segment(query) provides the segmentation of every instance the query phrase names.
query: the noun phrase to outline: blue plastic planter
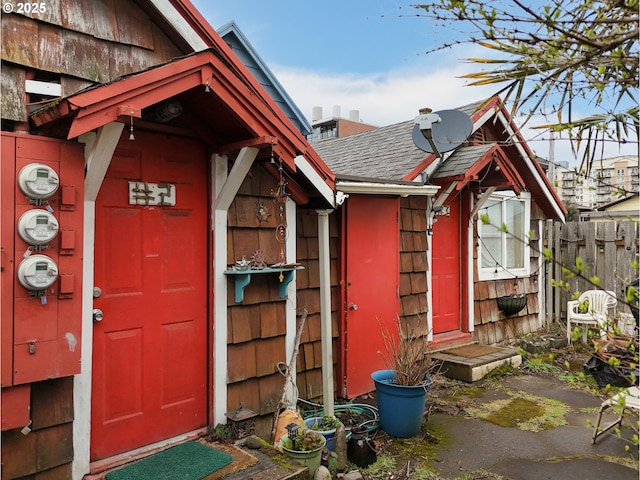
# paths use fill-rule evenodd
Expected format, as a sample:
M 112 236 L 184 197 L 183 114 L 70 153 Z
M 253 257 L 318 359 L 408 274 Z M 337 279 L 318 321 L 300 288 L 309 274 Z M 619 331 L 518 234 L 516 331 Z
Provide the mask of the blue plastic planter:
M 380 419 L 380 427 L 389 435 L 402 438 L 408 438 L 417 434 L 420 430 L 424 414 L 427 390 L 431 382 L 430 377 L 426 376 L 424 385 L 412 386 L 403 386 L 394 384 L 394 370 L 380 370 L 372 373 L 371 378 L 375 381 L 377 405 Z
M 335 444 L 336 428 L 326 430 L 312 429 L 316 432 L 323 435 L 326 439 L 326 446 L 328 450 L 333 451 L 335 448 Z M 305 426 L 309 429 L 316 425 L 322 421 L 322 417 L 312 417 L 304 420 Z

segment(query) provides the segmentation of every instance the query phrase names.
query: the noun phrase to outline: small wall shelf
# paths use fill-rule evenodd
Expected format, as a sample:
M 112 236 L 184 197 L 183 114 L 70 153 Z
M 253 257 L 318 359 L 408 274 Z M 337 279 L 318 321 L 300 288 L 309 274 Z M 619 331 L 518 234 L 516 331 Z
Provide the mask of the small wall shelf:
M 257 274 L 275 274 L 280 275 L 282 272 L 283 278 L 279 285 L 279 296 L 284 299 L 287 295 L 287 289 L 288 285 L 293 279 L 293 272 L 296 270 L 301 270 L 305 268 L 301 266 L 295 266 L 293 267 L 272 268 L 241 270 L 226 270 L 223 274 L 235 277 L 235 302 L 239 303 L 243 301 L 244 297 L 244 290 L 246 286 L 250 284 L 252 275 Z

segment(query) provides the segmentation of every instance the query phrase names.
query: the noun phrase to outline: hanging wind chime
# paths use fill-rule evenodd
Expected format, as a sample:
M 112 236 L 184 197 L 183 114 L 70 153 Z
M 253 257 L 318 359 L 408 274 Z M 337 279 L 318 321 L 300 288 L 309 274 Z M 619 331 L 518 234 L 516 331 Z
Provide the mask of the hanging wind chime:
M 279 223 L 276 227 L 275 232 L 276 239 L 280 245 L 280 258 L 278 263 L 281 267 L 286 264 L 286 241 L 288 237 L 288 229 L 286 223 L 286 218 L 285 205 L 289 195 L 286 190 L 286 182 L 284 176 L 283 168 L 281 159 L 278 159 L 278 167 L 279 177 L 277 189 L 273 192 L 274 200 L 279 206 Z M 283 272 L 281 269 L 279 277 L 281 283 L 284 279 Z M 271 157 L 271 163 L 275 163 L 273 150 L 272 148 Z

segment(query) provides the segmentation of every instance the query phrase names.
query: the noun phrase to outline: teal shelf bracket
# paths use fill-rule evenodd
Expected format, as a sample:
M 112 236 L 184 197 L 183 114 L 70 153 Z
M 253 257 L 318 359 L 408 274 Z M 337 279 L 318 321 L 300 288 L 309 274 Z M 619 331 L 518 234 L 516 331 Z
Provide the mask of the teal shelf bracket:
M 234 276 L 235 299 L 234 297 L 236 303 L 241 303 L 244 298 L 244 290 L 251 282 L 252 275 L 259 274 L 282 274 L 282 280 L 279 285 L 279 294 L 280 298 L 287 298 L 287 288 L 289 284 L 293 279 L 294 271 L 304 269 L 302 266 L 296 266 L 294 267 L 272 268 L 244 270 L 225 270 L 224 275 Z

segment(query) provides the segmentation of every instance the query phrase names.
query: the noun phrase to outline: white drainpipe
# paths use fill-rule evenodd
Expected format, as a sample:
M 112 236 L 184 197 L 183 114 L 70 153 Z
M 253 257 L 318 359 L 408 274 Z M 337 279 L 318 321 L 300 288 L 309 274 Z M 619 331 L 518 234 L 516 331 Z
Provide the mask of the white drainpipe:
M 331 300 L 330 269 L 329 224 L 329 214 L 334 210 L 317 210 L 318 220 L 319 260 L 321 329 L 322 367 L 323 395 L 323 414 L 334 416 L 334 389 L 332 343 Z

